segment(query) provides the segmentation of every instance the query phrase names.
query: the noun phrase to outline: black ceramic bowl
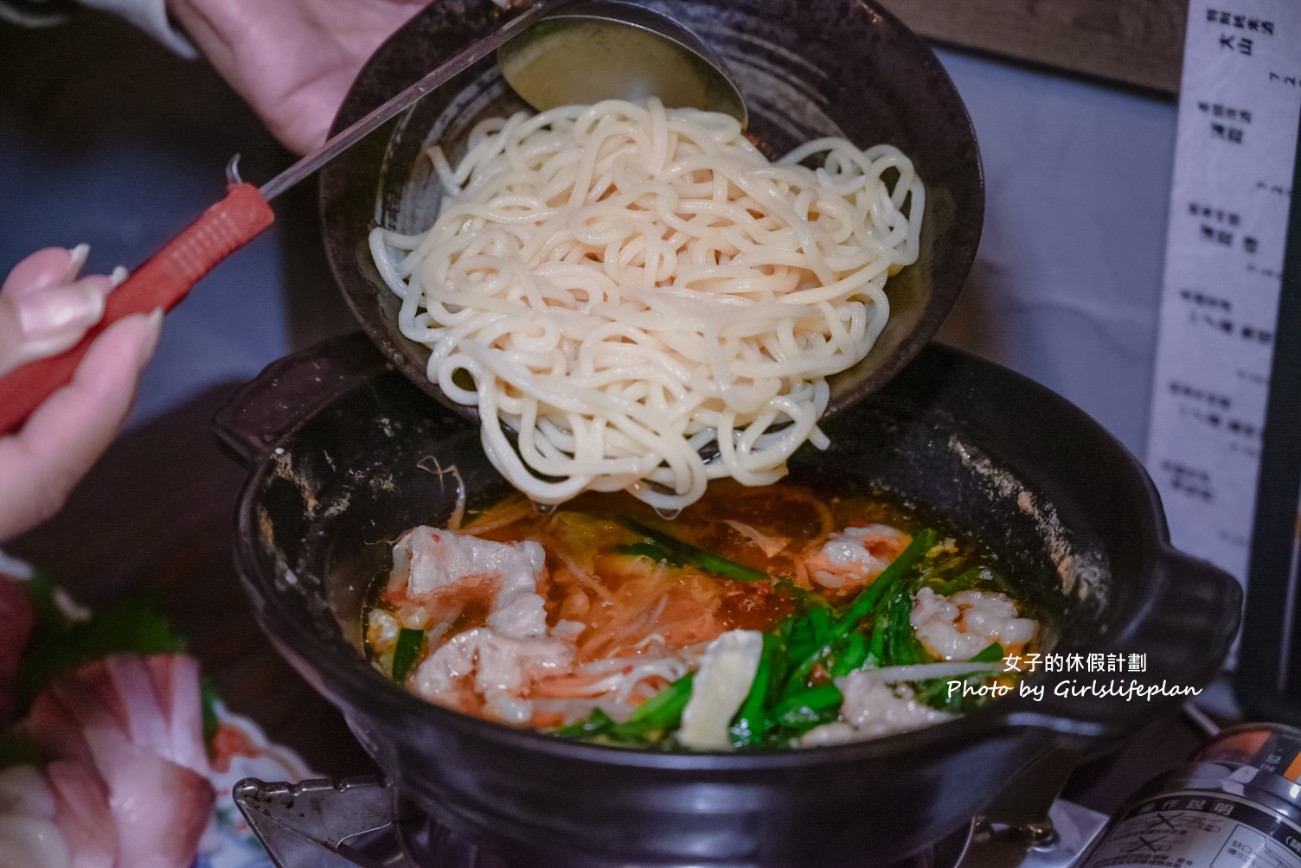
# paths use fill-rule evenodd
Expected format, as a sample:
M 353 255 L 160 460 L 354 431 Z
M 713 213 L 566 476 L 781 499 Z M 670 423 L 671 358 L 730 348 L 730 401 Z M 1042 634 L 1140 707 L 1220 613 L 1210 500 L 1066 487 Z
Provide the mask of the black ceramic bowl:
M 642 5 L 667 13 L 689 28 L 722 57 L 742 91 L 750 110 L 750 132 L 774 158 L 815 137 L 839 134 L 860 145 L 893 144 L 910 156 L 927 189 L 919 261 L 888 281 L 891 317 L 875 346 L 862 362 L 832 379 L 829 416 L 887 382 L 932 338 L 954 303 L 971 267 L 981 232 L 984 202 L 980 160 L 971 122 L 955 88 L 933 53 L 893 16 L 864 0 L 650 0 Z M 423 151 L 437 142 L 456 159 L 470 130 L 481 118 L 506 116 L 526 107 L 508 88 L 490 57 L 415 105 L 411 111 L 323 169 L 322 204 L 327 252 L 333 272 L 359 322 L 384 354 L 419 387 L 470 418 L 478 411 L 448 401 L 425 374 L 429 350 L 403 337 L 397 325 L 398 299 L 381 283 L 365 241 L 375 224 L 409 234 L 428 230 L 437 216 L 442 190 Z M 498 23 L 500 12 L 489 0 L 437 0 L 387 42 L 360 73 L 336 118 L 335 130 L 355 120 Z
M 833 445 L 826 453 L 806 447 L 791 461 L 791 478 L 831 490 L 846 486 L 883 490 L 934 511 L 991 545 L 1021 584 L 1017 591 L 1051 614 L 1056 653 L 1142 654 L 1147 672 L 1139 675 L 1040 672 L 1026 683 L 1044 687 L 1044 698 L 1008 698 L 941 726 L 856 744 L 770 754 L 671 754 L 633 751 L 572 742 L 471 718 L 407 695 L 366 662 L 359 650 L 363 593 L 391 554 L 387 542 L 412 525 L 445 523 L 454 505 L 455 486 L 432 470 L 456 465 L 475 503 L 506 490 L 480 449 L 476 426 L 432 403 L 359 335 L 277 362 L 234 397 L 218 418 L 218 431 L 251 470 L 238 507 L 237 564 L 259 622 L 282 654 L 344 713 L 361 742 L 405 794 L 449 828 L 524 865 L 855 865 L 881 865 L 940 838 L 967 822 L 1030 762 L 1057 746 L 1086 750 L 1122 737 L 1183 701 L 1175 697 L 1059 696 L 1058 684 L 1112 682 L 1197 687 L 1214 676 L 1236 629 L 1241 593 L 1231 576 L 1171 551 L 1157 494 L 1137 461 L 1082 412 L 1038 385 L 987 362 L 933 345 L 878 393 L 845 411 L 825 427 Z

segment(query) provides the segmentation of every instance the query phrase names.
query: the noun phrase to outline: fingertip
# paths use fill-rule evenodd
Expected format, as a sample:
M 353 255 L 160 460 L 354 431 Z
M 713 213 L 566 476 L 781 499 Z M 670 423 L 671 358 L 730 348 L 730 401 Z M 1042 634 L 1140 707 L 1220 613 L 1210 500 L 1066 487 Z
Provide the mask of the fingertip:
M 146 317 L 145 331 L 141 342 L 139 369 L 143 369 L 155 352 L 160 339 L 164 314 L 163 308 L 156 308 Z
M 65 441 L 70 460 L 75 464 L 92 460 L 111 438 L 127 415 L 134 397 L 140 373 L 157 339 L 157 328 L 151 315 L 136 314 L 123 318 L 109 327 L 96 338 L 75 371 L 72 381 L 49 398 L 28 421 L 22 432 L 23 437 L 33 434 L 46 441 Z M 78 460 L 77 455 L 88 456 Z
M 78 367 L 71 382 L 54 393 L 32 415 L 14 437 L 0 438 L 0 468 L 6 475 L 6 499 L 24 505 L 22 515 L 12 515 L 4 500 L 0 498 L 0 534 L 16 533 L 56 511 L 68 493 L 106 449 L 126 417 L 134 397 L 141 367 L 157 338 L 157 324 L 154 316 L 133 315 L 113 324 L 95 340 Z
M 161 332 L 163 313 L 160 308 L 148 314 L 135 314 L 123 318 L 106 329 L 96 340 L 78 368 L 78 377 L 83 367 L 87 369 L 86 376 L 98 378 L 104 376 L 119 379 L 127 372 L 136 375 L 146 366 L 157 346 Z
M 75 283 L 93 285 L 103 294 L 107 294 L 126 278 L 126 270 L 119 266 L 109 275 L 90 275 L 81 277 L 80 273 L 89 253 L 89 245 L 82 243 L 73 248 L 49 247 L 38 251 L 21 260 L 11 271 L 0 288 L 0 292 L 15 298 L 22 298 L 53 287 Z
M 72 251 L 59 247 L 49 247 L 37 251 L 21 260 L 10 272 L 0 288 L 0 292 L 17 296 L 37 291 L 64 281 L 73 257 Z
M 22 296 L 18 304 L 24 335 L 28 343 L 34 346 L 48 342 L 56 346 L 40 351 L 39 356 L 60 351 L 80 340 L 87 330 L 101 320 L 105 309 L 105 295 L 93 281 L 79 281 L 75 283 L 50 287 L 40 292 Z
M 107 275 L 88 275 L 76 280 L 73 285 L 83 285 L 92 286 L 98 290 L 101 295 L 107 296 L 116 286 L 111 276 Z
M 95 405 L 104 420 L 114 428 L 125 418 L 135 394 L 136 382 L 141 365 L 139 361 L 139 349 L 143 343 L 143 323 L 138 321 L 143 318 L 132 317 L 123 319 L 107 329 L 96 339 L 78 366 L 71 385 L 81 397 L 82 402 Z

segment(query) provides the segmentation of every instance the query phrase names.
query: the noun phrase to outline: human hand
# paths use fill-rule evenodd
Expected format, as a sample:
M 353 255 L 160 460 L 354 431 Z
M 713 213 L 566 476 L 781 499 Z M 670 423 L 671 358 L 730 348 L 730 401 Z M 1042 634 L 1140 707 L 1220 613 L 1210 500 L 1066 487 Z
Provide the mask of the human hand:
M 178 0 L 166 0 L 170 13 L 224 78 L 244 98 L 280 141 L 296 152 L 307 153 L 323 143 L 332 120 L 359 69 L 381 43 L 429 0 Z
M 79 365 L 72 381 L 49 397 L 16 434 L 0 438 L 0 541 L 16 536 L 55 514 L 75 485 L 109 445 L 129 409 L 140 373 L 156 346 L 161 327 L 161 310 L 152 314 L 127 316 L 102 332 Z M 77 277 L 87 250 L 82 246 L 71 251 L 60 248 L 43 249 L 19 263 L 0 287 L 0 375 L 34 359 L 59 353 L 72 346 L 101 318 L 112 280 L 104 276 Z

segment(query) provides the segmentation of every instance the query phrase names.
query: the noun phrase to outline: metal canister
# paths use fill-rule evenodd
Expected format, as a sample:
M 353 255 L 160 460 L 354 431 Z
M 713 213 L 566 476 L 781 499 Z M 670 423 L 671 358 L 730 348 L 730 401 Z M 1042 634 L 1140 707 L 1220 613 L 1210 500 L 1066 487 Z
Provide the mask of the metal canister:
M 1301 730 L 1279 724 L 1259 723 L 1232 727 L 1219 732 L 1191 763 L 1155 779 L 1130 799 L 1113 820 L 1081 868 L 1301 868 Z

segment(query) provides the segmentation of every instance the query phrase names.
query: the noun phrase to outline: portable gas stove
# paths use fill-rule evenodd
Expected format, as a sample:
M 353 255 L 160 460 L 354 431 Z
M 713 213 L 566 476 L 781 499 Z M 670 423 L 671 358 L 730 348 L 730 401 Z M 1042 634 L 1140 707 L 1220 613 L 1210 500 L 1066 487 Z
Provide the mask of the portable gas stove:
M 384 778 L 370 777 L 337 781 L 313 780 L 295 784 L 246 779 L 235 786 L 234 799 L 271 856 L 281 868 L 385 868 L 536 868 L 538 863 L 507 862 L 487 852 L 423 814 L 402 799 Z M 980 817 L 925 850 L 889 868 L 1074 868 L 1109 820 L 1105 815 L 1063 799 L 1051 803 L 1045 821 L 1018 826 L 991 823 Z M 590 862 L 584 862 L 572 868 L 598 868 Z M 547 865 L 561 868 L 548 858 Z M 617 868 L 613 863 L 599 868 Z
M 891 868 L 1301 868 L 1301 729 L 1275 723 L 1247 723 L 1217 731 L 1189 761 L 1156 777 L 1132 794 L 1113 819 L 1055 795 L 1074 766 L 1072 754 L 1052 751 L 1018 775 L 1011 798 L 1000 798 L 972 822 Z M 619 861 L 598 863 L 554 857 L 507 861 L 484 851 L 414 809 L 382 778 L 271 784 L 248 778 L 235 786 L 234 799 L 279 866 L 316 868 L 433 866 L 451 868 L 629 868 Z M 1017 818 L 1011 822 L 992 822 L 994 817 Z

